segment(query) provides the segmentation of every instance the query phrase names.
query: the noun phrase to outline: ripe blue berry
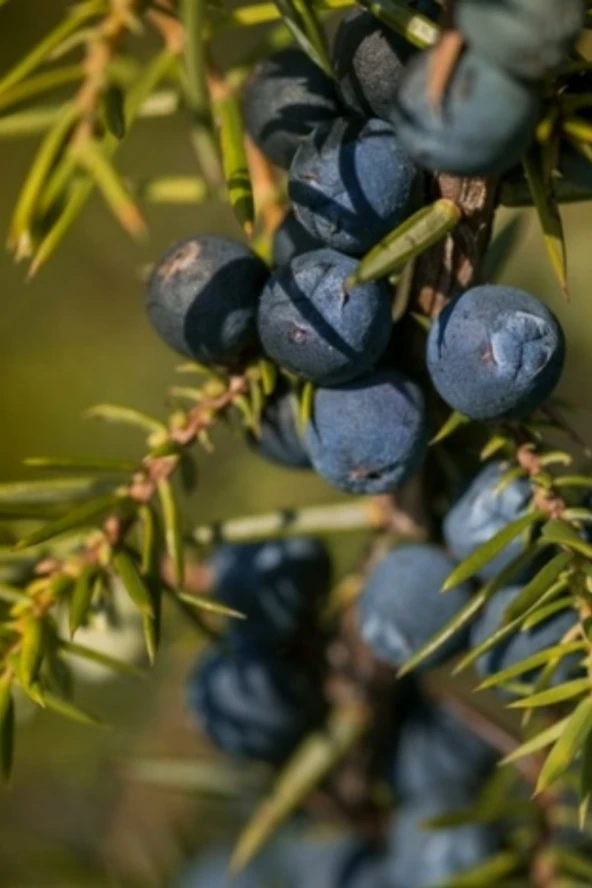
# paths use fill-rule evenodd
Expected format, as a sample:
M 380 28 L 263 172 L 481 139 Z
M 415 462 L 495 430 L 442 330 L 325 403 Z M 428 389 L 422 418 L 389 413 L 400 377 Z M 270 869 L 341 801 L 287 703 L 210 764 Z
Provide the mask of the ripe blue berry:
M 350 493 L 365 494 L 376 494 L 389 492 L 399 488 L 419 469 L 427 453 L 427 432 L 424 401 L 420 389 L 406 377 L 395 371 L 379 371 L 350 383 L 333 388 L 320 388 L 316 390 L 313 403 L 313 415 L 307 430 L 306 442 L 313 466 L 319 474 L 335 486 Z
M 510 3 L 494 2 L 487 0 L 459 0 L 454 7 L 454 18 L 456 26 L 464 35 L 472 48 L 481 56 L 520 79 L 535 80 L 541 79 L 560 63 L 572 49 L 584 25 L 585 5 L 581 0 L 514 0 Z
M 291 637 L 313 620 L 320 603 L 330 590 L 331 564 L 326 550 L 319 540 L 308 538 L 290 538 L 258 544 L 228 545 L 220 547 L 212 557 L 213 582 L 216 598 L 225 604 L 245 614 L 247 619 L 232 624 L 233 631 L 240 636 L 247 635 L 261 643 L 267 643 Z
M 531 485 L 527 479 L 517 478 L 496 493 L 496 488 L 503 474 L 503 464 L 494 461 L 483 468 L 472 481 L 466 490 L 449 511 L 443 522 L 443 535 L 446 543 L 453 556 L 460 562 L 465 560 L 474 551 L 494 536 L 507 525 L 525 513 L 532 497 Z M 481 569 L 479 576 L 485 580 L 493 579 L 523 551 L 526 536 L 522 535 L 515 538 L 490 562 Z
M 280 266 L 289 262 L 294 258 L 302 254 L 319 248 L 323 245 L 311 236 L 296 219 L 293 211 L 289 211 L 281 224 L 276 230 L 273 237 L 272 258 L 273 266 Z
M 418 543 L 398 546 L 378 562 L 368 577 L 359 602 L 358 619 L 359 629 L 363 639 L 378 659 L 396 667 L 401 666 L 415 653 L 467 603 L 471 594 L 471 587 L 466 582 L 441 595 L 442 586 L 456 564 L 445 551 L 434 545 Z M 464 646 L 467 639 L 467 633 L 462 631 L 452 637 L 423 663 L 422 670 L 437 666 Z
M 474 800 L 460 793 L 454 795 L 423 797 L 403 805 L 396 814 L 389 832 L 389 847 L 386 865 L 391 884 L 403 888 L 426 888 L 446 882 L 466 870 L 483 863 L 499 849 L 498 835 L 491 826 L 477 823 L 460 826 L 428 829 L 424 826 L 425 822 L 451 812 L 457 808 L 474 804 Z M 438 793 L 438 787 L 434 787 L 434 793 Z
M 401 142 L 417 164 L 430 170 L 464 176 L 499 174 L 512 167 L 520 158 L 532 139 L 541 106 L 539 93 L 528 85 L 516 80 L 474 52 L 466 51 L 460 59 L 440 103 L 434 104 L 429 92 L 429 72 L 431 68 L 432 51 L 425 51 L 411 59 L 401 80 L 390 118 Z
M 527 416 L 549 397 L 560 378 L 565 358 L 565 345 L 563 333 L 555 317 L 539 299 L 523 291 L 503 286 L 488 285 L 472 288 L 447 305 L 430 328 L 427 346 L 427 365 L 433 384 L 442 398 L 454 409 L 476 420 L 490 421 Z
M 211 235 L 198 235 L 173 245 L 165 254 L 152 272 L 148 286 L 146 302 L 149 318 L 158 335 L 172 348 L 207 365 L 213 364 L 232 365 L 257 344 L 256 315 L 258 300 L 268 275 L 268 269 L 261 259 L 243 245 L 227 238 Z
M 470 728 L 442 706 L 420 699 L 405 717 L 399 729 L 395 751 L 389 766 L 390 781 L 397 796 L 407 798 L 433 795 L 435 786 L 453 797 L 456 790 L 469 791 L 476 788 L 494 765 L 497 757 L 493 748 L 474 733 Z
M 484 678 L 518 663 L 530 656 L 547 648 L 559 644 L 565 634 L 573 628 L 576 622 L 576 617 L 573 610 L 570 608 L 551 617 L 526 631 L 516 631 L 488 652 L 482 655 L 476 663 L 477 672 Z M 501 590 L 493 596 L 472 626 L 470 643 L 472 647 L 476 647 L 488 638 L 503 625 L 503 616 L 505 611 L 521 591 L 521 586 L 512 586 Z M 554 685 L 564 683 L 577 668 L 578 655 L 569 655 L 562 659 L 549 684 Z M 518 680 L 536 680 L 541 670 L 536 670 L 518 678 Z
M 201 659 L 188 685 L 189 705 L 207 736 L 222 750 L 230 755 L 277 763 L 285 759 L 310 728 L 317 725 L 324 712 L 324 704 L 318 682 L 294 664 L 249 646 L 242 646 L 230 653 L 212 651 Z
M 348 14 L 342 21 L 336 34 L 332 54 L 334 68 L 342 100 L 349 110 L 366 118 L 387 118 L 395 98 L 396 88 L 406 61 L 414 51 L 412 46 L 399 34 L 382 23 L 369 12 L 357 9 Z
M 409 215 L 417 179 L 417 170 L 391 126 L 377 119 L 364 120 L 339 118 L 316 128 L 300 147 L 290 168 L 288 191 L 297 218 L 312 236 L 333 248 L 346 253 L 364 254 Z
M 339 103 L 334 83 L 310 58 L 303 50 L 290 48 L 275 53 L 264 59 L 255 69 L 245 89 L 243 105 L 246 125 L 251 136 L 265 155 L 280 167 L 287 169 L 301 141 L 319 124 L 337 117 L 340 112 Z
M 297 421 L 297 399 L 289 386 L 279 382 L 274 392 L 266 401 L 261 417 L 259 435 L 249 434 L 248 441 L 254 451 L 263 458 L 287 467 L 299 469 L 309 469 L 311 465 Z
M 357 267 L 356 260 L 330 249 L 322 249 L 301 255 L 273 273 L 263 291 L 258 312 L 259 335 L 265 352 L 285 369 L 321 385 L 335 385 L 359 376 L 372 368 L 388 344 L 391 326 L 391 302 L 388 286 L 382 281 L 363 284 L 346 291 L 345 280 Z

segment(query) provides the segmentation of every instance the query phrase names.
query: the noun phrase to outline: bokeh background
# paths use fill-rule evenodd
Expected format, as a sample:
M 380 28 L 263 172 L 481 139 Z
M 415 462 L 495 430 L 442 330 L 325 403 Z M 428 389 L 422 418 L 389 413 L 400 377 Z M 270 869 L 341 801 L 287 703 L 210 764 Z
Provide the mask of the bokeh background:
M 0 886 L 68 887 L 73 886 L 168 885 L 187 854 L 222 828 L 234 830 L 244 812 L 244 805 L 228 805 L 215 796 L 143 785 L 129 776 L 129 762 L 148 757 L 198 763 L 211 753 L 192 731 L 183 712 L 183 681 L 199 641 L 193 630 L 170 613 L 162 652 L 155 669 L 144 681 L 87 682 L 80 678 L 78 699 L 112 725 L 108 731 L 78 727 L 51 715 L 22 708 L 17 761 L 10 791 L 0 793 Z M 144 444 L 134 432 L 94 424 L 80 417 L 85 408 L 97 402 L 116 402 L 164 417 L 176 360 L 150 330 L 143 311 L 142 270 L 173 240 L 202 230 L 241 236 L 228 209 L 221 204 L 145 208 L 151 236 L 142 246 L 129 242 L 98 198 L 91 201 L 50 264 L 32 282 L 26 282 L 26 270 L 0 255 L 0 482 L 23 477 L 22 459 L 27 456 L 138 456 Z M 568 365 L 558 394 L 575 407 L 569 416 L 581 434 L 592 441 L 592 316 L 591 273 L 592 235 L 590 206 L 583 203 L 565 208 L 571 302 L 564 301 L 553 279 L 536 219 L 530 211 L 520 211 L 523 225 L 502 280 L 538 293 L 561 318 L 569 343 Z M 309 475 L 278 470 L 249 453 L 237 435 L 218 432 L 215 456 L 199 456 L 199 486 L 184 510 L 187 526 L 291 504 L 325 502 L 339 497 L 322 482 Z M 120 153 L 120 167 L 138 176 L 192 174 L 196 170 L 186 127 L 181 117 L 138 124 Z M 15 0 L 0 8 L 0 75 L 58 18 L 66 3 Z M 0 139 L 0 231 L 6 230 L 12 205 L 36 147 L 36 138 Z M 351 566 L 364 541 L 356 536 L 335 546 L 338 574 Z M 236 52 L 236 34 L 218 47 L 222 64 Z M 498 222 L 502 226 L 513 214 L 501 211 Z

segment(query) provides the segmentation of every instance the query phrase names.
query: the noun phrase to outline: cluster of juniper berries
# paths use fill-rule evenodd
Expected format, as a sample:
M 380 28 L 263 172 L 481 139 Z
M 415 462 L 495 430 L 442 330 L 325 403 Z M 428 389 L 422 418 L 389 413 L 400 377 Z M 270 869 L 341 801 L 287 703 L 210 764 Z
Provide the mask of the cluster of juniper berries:
M 271 268 L 244 244 L 219 236 L 199 235 L 174 245 L 152 270 L 146 303 L 153 327 L 169 346 L 203 365 L 239 373 L 253 360 L 264 355 L 280 369 L 280 382 L 264 407 L 260 435 L 250 440 L 258 454 L 293 469 L 312 469 L 334 486 L 351 494 L 391 494 L 423 468 L 430 436 L 427 406 L 437 398 L 472 421 L 499 422 L 527 417 L 548 399 L 561 376 L 565 353 L 563 333 L 555 317 L 536 296 L 505 286 L 482 284 L 457 295 L 430 324 L 423 366 L 414 374 L 406 353 L 410 319 L 392 320 L 393 284 L 387 279 L 348 285 L 362 257 L 423 205 L 429 175 L 500 176 L 513 168 L 532 141 L 541 110 L 542 81 L 572 49 L 584 22 L 582 0 L 457 0 L 453 24 L 466 43 L 439 85 L 437 48 L 420 52 L 368 12 L 355 9 L 342 20 L 333 44 L 333 80 L 300 48 L 283 49 L 260 63 L 246 85 L 243 107 L 248 132 L 262 153 L 286 173 L 290 209 L 274 236 Z M 310 538 L 293 539 L 219 548 L 210 561 L 215 596 L 248 617 L 227 630 L 223 646 L 202 657 L 189 684 L 189 702 L 207 736 L 225 753 L 281 766 L 308 732 L 324 723 L 322 610 L 330 590 L 331 566 L 323 544 Z M 397 725 L 380 772 L 399 804 L 378 848 L 358 840 L 305 840 L 303 827 L 294 828 L 234 882 L 229 883 L 222 851 L 188 874 L 183 885 L 204 888 L 274 884 L 332 888 L 428 888 L 484 861 L 503 845 L 503 833 L 485 822 L 424 833 L 420 822 L 469 804 L 497 760 L 497 752 L 451 714 L 427 699 L 417 679 L 404 678 L 396 687 Z M 530 485 L 522 477 L 501 486 L 502 464 L 490 461 L 461 491 L 444 519 L 440 542 L 396 545 L 368 571 L 357 605 L 357 629 L 375 658 L 399 668 L 470 600 L 475 586 L 465 581 L 443 595 L 440 590 L 455 564 L 528 509 Z M 524 631 L 508 635 L 479 659 L 476 669 L 484 678 L 560 641 L 576 618 L 566 609 Z M 523 572 L 491 599 L 477 619 L 450 637 L 420 668 L 426 672 L 489 636 L 538 566 L 525 563 Z M 515 537 L 482 572 L 485 583 L 520 556 L 522 537 Z M 304 381 L 315 386 L 311 414 L 304 431 L 298 424 L 295 392 Z M 435 20 L 443 14 L 436 0 L 417 0 L 416 11 Z M 575 665 L 566 657 L 552 681 L 563 681 Z

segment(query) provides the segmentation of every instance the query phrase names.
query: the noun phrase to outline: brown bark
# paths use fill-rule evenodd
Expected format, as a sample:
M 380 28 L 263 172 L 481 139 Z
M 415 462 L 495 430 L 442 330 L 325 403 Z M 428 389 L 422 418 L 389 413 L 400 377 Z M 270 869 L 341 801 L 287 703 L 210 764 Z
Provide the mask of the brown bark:
M 328 676 L 326 688 L 330 702 L 334 705 L 357 698 L 370 704 L 374 713 L 370 735 L 362 739 L 330 781 L 329 792 L 340 810 L 345 809 L 358 830 L 379 838 L 384 819 L 375 799 L 377 757 L 384 751 L 384 742 L 392 736 L 393 707 L 395 672 L 375 659 L 358 634 L 354 604 L 344 612 L 336 637 L 328 647 Z M 447 176 L 431 179 L 429 201 L 444 197 L 454 200 L 462 210 L 463 218 L 460 224 L 445 240 L 425 252 L 416 263 L 410 303 L 412 309 L 433 318 L 454 295 L 478 281 L 481 262 L 489 242 L 495 206 L 495 188 L 492 182 L 482 179 L 459 179 Z M 396 495 L 376 498 L 381 509 L 388 509 L 393 517 L 386 523 L 398 536 L 417 539 L 430 533 L 430 515 L 423 491 L 423 480 L 421 474 Z M 367 571 L 384 545 L 384 536 L 378 536 L 370 552 L 365 567 Z
M 493 182 L 485 179 L 462 179 L 441 175 L 431 181 L 428 199 L 447 198 L 453 200 L 462 211 L 463 218 L 460 224 L 450 235 L 423 254 L 417 262 L 413 285 L 412 303 L 418 311 L 430 317 L 437 315 L 443 306 L 461 291 L 478 281 L 481 262 L 490 240 L 495 205 L 496 189 Z

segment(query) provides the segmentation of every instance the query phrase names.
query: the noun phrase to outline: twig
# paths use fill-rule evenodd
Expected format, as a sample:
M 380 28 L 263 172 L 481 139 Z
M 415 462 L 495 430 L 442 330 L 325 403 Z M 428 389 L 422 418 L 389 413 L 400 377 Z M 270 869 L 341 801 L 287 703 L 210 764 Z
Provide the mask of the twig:
M 432 50 L 429 56 L 429 66 L 427 82 L 427 99 L 429 107 L 435 112 L 440 108 L 448 85 L 454 73 L 464 46 L 464 37 L 459 31 L 449 29 L 442 32 L 437 44 Z
M 446 198 L 454 201 L 463 213 L 463 219 L 450 235 L 420 256 L 416 264 L 412 303 L 417 311 L 429 317 L 435 317 L 447 302 L 477 281 L 482 260 L 490 239 L 496 200 L 496 189 L 493 180 L 478 178 L 458 179 L 444 174 L 434 179 L 430 179 L 430 199 Z
M 173 14 L 170 4 L 163 2 L 161 5 L 163 9 L 155 8 L 148 9 L 145 13 L 146 17 L 160 34 L 165 45 L 178 56 L 184 51 L 186 37 L 184 29 L 182 25 Z
M 263 232 L 270 236 L 282 222 L 286 212 L 285 203 L 282 198 L 278 184 L 277 176 L 272 164 L 263 154 L 247 134 L 245 142 L 248 162 L 257 203 L 258 216 Z
M 507 728 L 496 721 L 488 714 L 479 709 L 453 691 L 439 686 L 428 685 L 424 690 L 428 696 L 440 703 L 463 723 L 505 757 L 515 751 L 520 746 L 521 740 Z M 540 770 L 540 761 L 534 756 L 525 756 L 515 762 L 515 766 L 532 787 L 536 786 Z
M 437 701 L 481 738 L 505 757 L 518 748 L 521 742 L 509 729 L 495 721 L 490 715 L 477 708 L 468 701 L 451 690 L 432 686 L 427 689 L 428 695 Z M 529 873 L 534 888 L 558 888 L 556 880 L 558 874 L 554 861 L 548 853 L 548 846 L 553 834 L 552 814 L 555 801 L 554 795 L 549 791 L 535 795 L 534 802 L 540 812 L 542 832 L 530 862 Z M 533 790 L 537 784 L 544 756 L 532 754 L 523 757 L 514 762 L 514 766 Z
M 408 539 L 425 539 L 425 531 L 406 513 L 396 506 L 396 501 L 392 496 L 371 498 L 362 497 L 327 505 L 312 506 L 299 509 L 280 509 L 273 512 L 233 519 L 218 524 L 199 526 L 193 531 L 193 538 L 199 545 L 210 545 L 223 542 L 243 542 L 299 534 L 329 533 L 335 531 L 353 531 L 367 528 L 390 533 Z
M 73 151 L 77 152 L 93 137 L 100 104 L 107 82 L 107 73 L 108 67 L 125 32 L 133 27 L 134 12 L 138 0 L 111 0 L 111 10 L 96 29 L 87 44 L 86 56 L 83 65 L 85 78 L 74 100 L 79 112 L 80 120 L 72 136 L 71 145 Z

